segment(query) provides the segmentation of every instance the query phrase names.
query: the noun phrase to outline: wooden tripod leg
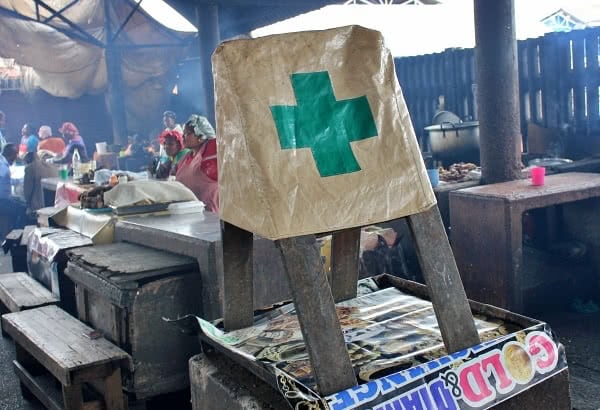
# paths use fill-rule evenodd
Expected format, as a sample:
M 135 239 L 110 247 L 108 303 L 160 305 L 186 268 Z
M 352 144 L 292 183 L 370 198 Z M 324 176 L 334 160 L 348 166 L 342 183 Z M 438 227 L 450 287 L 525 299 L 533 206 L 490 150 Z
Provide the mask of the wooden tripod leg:
M 278 240 L 276 244 L 281 251 L 284 268 L 289 280 L 289 284 L 307 350 L 320 394 L 325 396 L 356 385 L 357 383 L 336 312 L 332 294 L 320 260 L 320 254 L 314 235 L 303 236 Z
M 332 284 L 331 288 L 335 302 L 338 302 L 356 297 L 357 293 L 357 288 L 359 261 L 360 239 L 361 228 L 352 228 L 332 233 L 331 249 L 331 268 Z
M 448 353 L 452 353 L 480 343 L 480 341 L 458 270 L 441 218 L 437 204 L 434 207 L 424 212 L 407 217 L 415 245 L 416 251 L 442 335 Z
M 253 322 L 253 233 L 221 220 L 221 227 L 223 254 L 223 312 L 224 326 L 226 330 L 233 330 L 251 326 Z
M 65 410 L 79 410 L 83 409 L 83 404 L 82 387 L 81 383 L 77 383 L 67 386 L 63 385 L 62 388 L 64 407 Z

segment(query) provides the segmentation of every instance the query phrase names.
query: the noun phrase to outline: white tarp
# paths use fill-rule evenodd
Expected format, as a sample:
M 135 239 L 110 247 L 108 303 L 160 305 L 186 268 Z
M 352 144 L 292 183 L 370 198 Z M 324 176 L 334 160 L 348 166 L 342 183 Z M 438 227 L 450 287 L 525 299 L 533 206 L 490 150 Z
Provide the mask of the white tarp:
M 119 29 L 136 4 L 129 0 L 82 0 L 67 8 L 61 15 L 78 28 L 56 16 L 44 23 L 54 13 L 40 5 L 37 9 L 34 0 L 0 0 L 0 7 L 6 10 L 0 14 L 0 56 L 14 59 L 18 64 L 29 67 L 25 70 L 24 79 L 27 89 L 40 88 L 55 96 L 76 98 L 86 93 L 101 93 L 107 90 L 107 74 L 105 60 L 105 50 L 100 44 L 106 44 L 105 13 L 104 1 L 109 1 L 111 29 L 113 33 Z M 160 47 L 132 48 L 131 45 L 150 44 L 175 44 L 189 35 L 167 29 L 147 15 L 140 8 L 133 15 L 117 38 L 115 44 L 121 47 L 123 85 L 129 124 L 147 120 L 149 112 L 159 111 L 170 91 L 166 78 L 173 74 L 173 69 L 183 51 L 183 47 Z M 73 0 L 51 0 L 44 2 L 57 11 L 70 4 Z M 59 30 L 67 30 L 82 38 L 69 36 Z M 93 44 L 95 38 L 99 44 Z

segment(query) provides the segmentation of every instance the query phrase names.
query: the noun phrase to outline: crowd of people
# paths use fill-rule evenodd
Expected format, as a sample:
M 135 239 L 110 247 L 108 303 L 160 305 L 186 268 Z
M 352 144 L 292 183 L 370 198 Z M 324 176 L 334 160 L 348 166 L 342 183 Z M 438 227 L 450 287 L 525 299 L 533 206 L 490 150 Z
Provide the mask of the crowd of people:
M 38 127 L 29 122 L 22 126 L 20 143 L 8 143 L 2 132 L 6 118 L 4 113 L 0 111 L 0 219 L 12 221 L 12 228 L 24 224 L 43 204 L 41 185 L 41 178 L 56 177 L 60 165 L 70 166 L 73 156 L 76 150 L 83 164 L 91 159 L 76 124 L 65 121 L 58 130 L 61 136 L 54 136 L 51 127 L 47 125 Z M 216 138 L 215 130 L 206 117 L 196 114 L 191 115 L 183 126 L 177 123 L 175 112 L 165 111 L 163 115 L 164 129 L 153 143 L 144 141 L 136 134 L 130 137 L 128 146 L 120 153 L 123 164 L 135 163 L 137 167 L 145 168 L 157 179 L 165 179 L 179 181 L 193 192 L 199 200 L 203 201 L 208 211 L 218 212 L 219 208 Z M 25 164 L 23 187 L 24 204 L 14 199 L 11 190 L 11 180 L 10 167 L 17 160 Z

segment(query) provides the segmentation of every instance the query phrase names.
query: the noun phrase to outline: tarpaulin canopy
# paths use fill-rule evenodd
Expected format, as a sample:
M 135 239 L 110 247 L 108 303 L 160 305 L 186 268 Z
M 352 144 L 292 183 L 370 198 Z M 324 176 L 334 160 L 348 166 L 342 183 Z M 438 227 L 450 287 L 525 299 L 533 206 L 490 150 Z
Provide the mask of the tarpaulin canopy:
M 19 64 L 26 67 L 24 74 L 24 82 L 27 89 L 41 88 L 53 96 L 76 98 L 86 93 L 101 93 L 107 91 L 112 80 L 106 64 L 107 50 L 114 53 L 119 74 L 124 101 L 123 105 L 131 129 L 162 108 L 173 82 L 167 81 L 169 76 L 174 76 L 174 69 L 193 34 L 174 31 L 163 26 L 144 12 L 135 1 L 127 0 L 46 0 L 0 0 L 0 57 L 12 58 Z

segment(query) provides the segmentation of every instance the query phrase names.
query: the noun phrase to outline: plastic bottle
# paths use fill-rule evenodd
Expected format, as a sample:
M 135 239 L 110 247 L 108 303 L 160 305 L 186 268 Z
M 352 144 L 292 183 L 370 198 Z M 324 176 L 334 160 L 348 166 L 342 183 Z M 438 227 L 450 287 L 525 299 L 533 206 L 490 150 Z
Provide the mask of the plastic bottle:
M 77 180 L 82 177 L 81 176 L 81 171 L 80 167 L 81 163 L 81 159 L 80 154 L 77 148 L 75 148 L 72 158 L 73 180 Z

